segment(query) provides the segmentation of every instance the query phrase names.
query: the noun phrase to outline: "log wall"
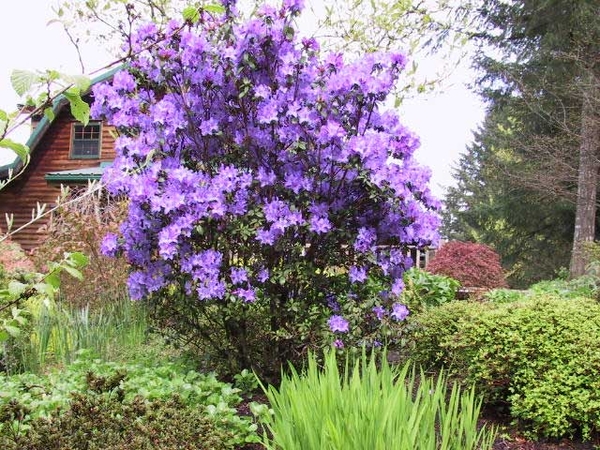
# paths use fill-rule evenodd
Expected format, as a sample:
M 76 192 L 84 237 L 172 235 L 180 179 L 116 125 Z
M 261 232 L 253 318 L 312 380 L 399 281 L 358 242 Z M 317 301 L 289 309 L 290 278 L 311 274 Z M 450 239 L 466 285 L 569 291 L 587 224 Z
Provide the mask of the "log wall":
M 72 124 L 77 121 L 69 114 L 68 108 L 64 108 L 47 130 L 41 140 L 33 151 L 30 163 L 22 174 L 14 181 L 0 191 L 0 230 L 5 231 L 6 225 L 5 214 L 13 214 L 14 219 L 12 229 L 14 230 L 31 220 L 32 210 L 36 208 L 37 203 L 46 204 L 48 209 L 55 204 L 56 200 L 60 193 L 60 185 L 55 183 L 49 184 L 44 178 L 47 173 L 52 172 L 98 166 L 102 161 L 111 161 L 115 158 L 114 139 L 108 126 L 102 126 L 102 145 L 99 159 L 70 159 L 70 153 Z M 43 231 L 39 229 L 48 223 L 48 219 L 39 221 L 12 235 L 12 240 L 17 242 L 27 251 L 33 249 L 44 237 Z

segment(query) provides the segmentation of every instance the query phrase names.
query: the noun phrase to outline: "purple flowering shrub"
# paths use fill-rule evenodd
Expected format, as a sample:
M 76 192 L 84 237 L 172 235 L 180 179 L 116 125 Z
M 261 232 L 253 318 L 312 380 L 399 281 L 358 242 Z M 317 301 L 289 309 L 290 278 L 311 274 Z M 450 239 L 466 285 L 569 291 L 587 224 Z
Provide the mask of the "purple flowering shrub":
M 234 370 L 251 366 L 259 372 L 278 371 L 281 362 L 297 360 L 309 348 L 331 344 L 338 337 L 328 329 L 344 329 L 344 316 L 338 319 L 327 303 L 331 300 L 359 305 L 365 297 L 367 279 L 372 276 L 385 281 L 387 297 L 378 304 L 386 315 L 405 315 L 395 304 L 403 288 L 402 274 L 411 263 L 402 249 L 408 244 L 424 246 L 437 240 L 438 204 L 427 187 L 429 173 L 412 157 L 420 141 L 383 104 L 406 62 L 402 54 L 373 53 L 348 63 L 341 54 L 322 55 L 315 39 L 299 39 L 292 24 L 301 7 L 299 0 L 285 0 L 282 7 L 261 6 L 253 19 L 241 23 L 231 2 L 225 2 L 226 14 L 216 15 L 202 12 L 196 24 L 172 21 L 166 31 L 149 24 L 136 32 L 131 43 L 135 52 L 126 70 L 116 73 L 111 83 L 95 86 L 92 115 L 107 120 L 118 129 L 117 159 L 104 178 L 111 193 L 129 196 L 129 213 L 118 235 L 108 235 L 103 242 L 106 254 L 125 254 L 133 268 L 128 281 L 131 298 L 147 300 L 162 325 L 181 338 L 226 360 Z M 360 326 L 353 321 L 348 329 Z

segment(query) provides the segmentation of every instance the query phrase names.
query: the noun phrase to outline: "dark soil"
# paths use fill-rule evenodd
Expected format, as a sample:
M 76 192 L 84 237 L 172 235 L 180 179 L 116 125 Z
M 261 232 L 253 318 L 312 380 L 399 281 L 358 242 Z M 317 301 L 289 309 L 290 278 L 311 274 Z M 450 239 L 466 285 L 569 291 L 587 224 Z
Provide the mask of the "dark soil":
M 510 419 L 508 415 L 502 415 L 492 410 L 482 411 L 482 418 L 481 422 L 487 424 L 498 427 L 498 436 L 493 446 L 493 450 L 595 450 L 600 443 L 600 436 L 594 436 L 591 441 L 586 442 L 582 442 L 580 438 L 553 440 L 544 439 L 540 440 L 527 439 L 521 431 L 510 425 Z

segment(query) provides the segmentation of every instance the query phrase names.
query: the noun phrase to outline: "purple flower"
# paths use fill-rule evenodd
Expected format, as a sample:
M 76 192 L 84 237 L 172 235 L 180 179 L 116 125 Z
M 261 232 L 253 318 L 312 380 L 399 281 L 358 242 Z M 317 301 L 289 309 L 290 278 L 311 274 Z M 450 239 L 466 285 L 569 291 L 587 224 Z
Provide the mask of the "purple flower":
M 256 295 L 255 290 L 251 288 L 245 289 L 239 288 L 234 291 L 234 294 L 244 301 L 246 303 L 253 303 L 256 299 Z
M 112 233 L 108 233 L 103 239 L 102 243 L 100 248 L 103 255 L 110 257 L 115 257 L 119 249 L 118 238 L 117 234 Z
M 336 332 L 345 333 L 349 331 L 349 322 L 340 315 L 332 315 L 328 321 L 328 324 L 332 332 Z
M 344 348 L 344 344 L 342 340 L 338 339 L 336 339 L 333 343 L 333 345 L 335 348 L 342 349 Z
M 410 313 L 410 312 L 406 306 L 406 305 L 398 303 L 394 303 L 392 306 L 392 313 L 389 315 L 398 321 L 402 321 L 405 320 Z
M 321 217 L 311 216 L 310 221 L 309 229 L 313 232 L 319 234 L 325 233 L 331 230 L 332 226 L 331 222 L 325 217 Z
M 360 283 L 364 282 L 367 278 L 367 272 L 365 268 L 361 267 L 352 266 L 349 271 L 349 280 L 353 283 Z
M 400 277 L 395 279 L 393 283 L 391 288 L 391 292 L 392 294 L 397 296 L 401 294 L 404 289 L 405 286 L 402 278 Z
M 333 295 L 328 295 L 327 298 L 327 306 L 334 312 L 339 312 L 340 310 L 340 306 L 338 302 L 336 301 L 336 297 Z
M 378 320 L 382 320 L 385 314 L 385 309 L 381 306 L 376 306 L 372 308 L 372 311 L 376 316 Z
M 262 269 L 258 271 L 257 277 L 258 281 L 262 283 L 266 282 L 269 278 L 270 277 L 269 270 L 265 268 Z
M 232 284 L 236 285 L 247 281 L 247 272 L 245 269 L 241 268 L 232 267 L 231 269 L 231 273 L 230 275 Z

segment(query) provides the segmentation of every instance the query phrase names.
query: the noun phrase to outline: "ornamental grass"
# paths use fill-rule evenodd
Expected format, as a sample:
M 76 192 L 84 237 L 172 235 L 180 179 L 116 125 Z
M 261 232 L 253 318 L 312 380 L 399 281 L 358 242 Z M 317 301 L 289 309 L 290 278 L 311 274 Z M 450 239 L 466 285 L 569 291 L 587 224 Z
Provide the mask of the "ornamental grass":
M 329 351 L 324 357 L 324 367 L 320 368 L 316 356 L 311 354 L 304 372 L 299 373 L 292 367 L 289 375 L 284 375 L 280 387 L 263 387 L 271 405 L 272 413 L 264 418 L 267 433 L 262 440 L 267 449 L 298 450 L 414 450 L 418 449 L 449 450 L 491 449 L 495 438 L 495 429 L 486 426 L 478 427 L 481 400 L 477 398 L 473 389 L 463 391 L 456 385 L 448 386 L 446 378 L 442 375 L 434 379 L 418 372 L 409 364 L 399 367 L 391 366 L 384 357 L 379 364 L 374 356 L 367 357 L 365 353 L 351 365 L 346 359 L 345 370 L 340 372 L 335 351 Z

